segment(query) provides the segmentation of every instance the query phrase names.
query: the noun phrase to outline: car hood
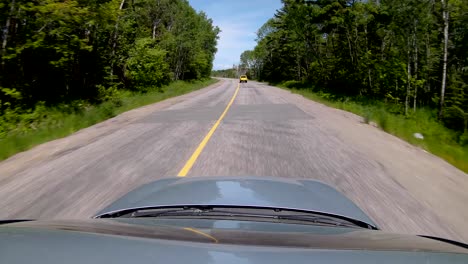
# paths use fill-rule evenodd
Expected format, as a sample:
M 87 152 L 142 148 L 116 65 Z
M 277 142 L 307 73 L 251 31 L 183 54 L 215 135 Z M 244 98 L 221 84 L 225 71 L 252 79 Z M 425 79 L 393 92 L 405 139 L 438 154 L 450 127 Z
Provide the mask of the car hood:
M 347 198 L 333 188 L 321 182 L 309 180 L 276 178 L 270 177 L 184 177 L 162 179 L 142 186 L 130 192 L 116 201 L 100 212 L 98 215 L 130 208 L 165 206 L 190 205 L 248 206 L 268 207 L 294 209 L 326 213 L 348 217 L 375 226 L 374 222 L 359 208 Z
M 0 225 L 0 263 L 45 263 L 49 264 L 66 263 L 70 264 L 81 263 L 229 263 L 271 264 L 278 263 L 375 263 L 379 262 L 400 263 L 468 263 L 468 250 L 461 247 L 431 239 L 414 236 L 389 234 L 380 231 L 355 228 L 321 227 L 317 226 L 219 220 L 174 221 L 157 219 L 93 219 L 79 221 L 65 220 L 24 222 L 4 225 Z

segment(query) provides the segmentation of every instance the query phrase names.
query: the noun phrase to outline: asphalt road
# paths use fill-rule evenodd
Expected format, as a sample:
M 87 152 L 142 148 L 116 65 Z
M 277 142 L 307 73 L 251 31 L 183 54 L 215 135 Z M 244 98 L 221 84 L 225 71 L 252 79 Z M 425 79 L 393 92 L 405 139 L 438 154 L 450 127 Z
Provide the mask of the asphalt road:
M 324 106 L 283 90 L 255 82 L 240 85 L 239 91 L 230 108 L 189 171 L 187 176 L 274 176 L 316 179 L 332 185 L 356 203 L 383 229 L 389 231 L 440 236 L 468 242 L 468 176 L 442 160 L 428 153 L 363 122 L 361 118 L 352 114 Z M 234 94 L 238 85 L 237 80 L 226 79 L 199 91 L 128 112 L 110 120 L 80 131 L 69 137 L 44 144 L 0 163 L 0 219 L 23 218 L 76 218 L 89 217 L 125 193 L 145 183 L 164 177 L 177 175 L 189 159 L 223 112 Z

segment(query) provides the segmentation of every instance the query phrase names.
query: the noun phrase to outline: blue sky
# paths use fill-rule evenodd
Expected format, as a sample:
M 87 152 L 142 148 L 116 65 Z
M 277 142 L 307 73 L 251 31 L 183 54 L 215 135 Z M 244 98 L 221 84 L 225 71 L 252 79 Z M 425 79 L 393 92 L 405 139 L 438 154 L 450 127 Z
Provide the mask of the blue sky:
M 245 50 L 253 49 L 255 46 L 256 31 L 270 18 L 274 15 L 277 9 L 281 8 L 281 0 L 189 0 L 190 4 L 198 11 L 204 11 L 208 17 L 212 18 L 215 25 L 221 29 L 220 38 L 218 41 L 218 51 L 214 63 L 214 69 L 220 69 L 229 68 L 238 63 L 240 54 Z

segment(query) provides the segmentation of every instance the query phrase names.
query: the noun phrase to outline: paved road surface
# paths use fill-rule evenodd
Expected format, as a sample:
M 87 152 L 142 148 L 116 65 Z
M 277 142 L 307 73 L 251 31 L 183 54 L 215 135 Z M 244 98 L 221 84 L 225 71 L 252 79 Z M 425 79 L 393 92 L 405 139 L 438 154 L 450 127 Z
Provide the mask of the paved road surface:
M 283 90 L 253 82 L 241 85 L 234 102 L 187 176 L 238 176 L 247 175 L 293 177 L 317 179 L 332 185 L 358 204 L 383 230 L 441 236 L 468 242 L 468 175 L 454 168 L 442 160 L 362 122 L 361 118 L 349 113 L 329 108 Z M 0 163 L 0 218 L 64 218 L 89 217 L 120 196 L 142 184 L 178 173 L 224 110 L 237 88 L 237 80 L 222 80 L 216 84 L 196 92 L 125 113 L 115 118 L 81 131 L 69 137 L 44 144 Z

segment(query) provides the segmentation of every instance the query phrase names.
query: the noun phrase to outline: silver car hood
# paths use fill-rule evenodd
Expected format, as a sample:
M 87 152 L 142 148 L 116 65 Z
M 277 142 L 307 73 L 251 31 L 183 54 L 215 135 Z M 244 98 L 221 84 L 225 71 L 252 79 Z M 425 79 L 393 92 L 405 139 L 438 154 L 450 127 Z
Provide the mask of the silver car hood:
M 294 209 L 326 213 L 348 217 L 375 226 L 374 222 L 360 209 L 351 201 L 333 188 L 321 182 L 309 180 L 266 177 L 187 177 L 185 178 L 169 178 L 158 180 L 142 186 L 128 193 L 101 211 L 98 215 L 132 208 L 166 206 L 187 205 L 209 205 L 232 206 L 251 206 L 281 208 Z
M 366 264 L 375 263 L 410 263 L 414 264 L 443 263 L 468 263 L 468 250 L 448 243 L 416 236 L 389 234 L 380 231 L 357 228 L 324 227 L 320 226 L 242 221 L 199 220 L 191 221 L 185 220 L 118 218 L 110 219 L 36 221 L 0 225 L 0 263 L 14 264 L 18 263 L 57 264 L 110 263 L 114 264 L 143 263 L 225 263 L 272 264 L 293 263 L 297 264 L 326 263 Z

